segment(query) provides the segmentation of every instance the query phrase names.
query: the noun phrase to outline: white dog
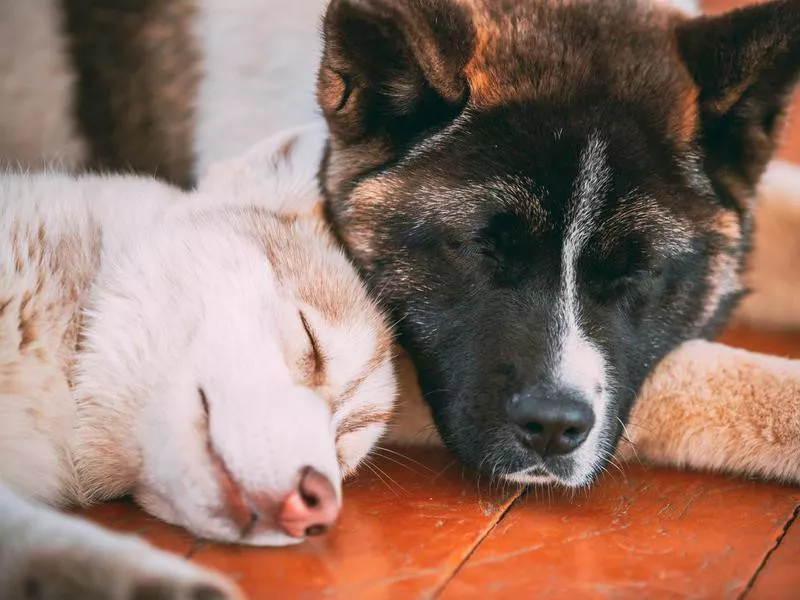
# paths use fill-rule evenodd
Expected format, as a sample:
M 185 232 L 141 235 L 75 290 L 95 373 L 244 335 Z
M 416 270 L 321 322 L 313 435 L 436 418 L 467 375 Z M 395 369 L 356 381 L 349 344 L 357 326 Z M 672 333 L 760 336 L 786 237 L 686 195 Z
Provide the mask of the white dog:
M 131 493 L 148 512 L 206 538 L 258 545 L 283 545 L 320 532 L 335 522 L 341 501 L 341 479 L 359 463 L 385 429 L 396 396 L 390 334 L 380 310 L 368 299 L 357 276 L 318 216 L 284 216 L 272 211 L 288 200 L 296 208 L 316 205 L 315 162 L 301 155 L 319 152 L 322 136 L 293 135 L 269 140 L 247 156 L 212 168 L 195 193 L 185 193 L 149 179 L 124 176 L 0 174 L 0 597 L 129 598 L 155 589 L 171 598 L 229 597 L 237 592 L 226 581 L 134 539 L 121 537 L 46 507 L 88 503 Z

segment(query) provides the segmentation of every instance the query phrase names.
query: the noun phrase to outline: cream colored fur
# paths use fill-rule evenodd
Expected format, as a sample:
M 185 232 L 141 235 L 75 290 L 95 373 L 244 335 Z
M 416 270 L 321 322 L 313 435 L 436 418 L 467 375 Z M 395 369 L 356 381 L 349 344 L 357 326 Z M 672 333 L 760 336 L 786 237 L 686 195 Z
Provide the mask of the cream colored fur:
M 743 300 L 735 316 L 736 320 L 750 326 L 772 329 L 800 329 L 800 166 L 782 162 L 776 162 L 770 165 L 761 182 L 755 210 L 755 227 L 752 252 L 745 281 L 750 292 Z
M 184 193 L 143 177 L 78 177 L 56 174 L 0 174 L 0 597 L 13 598 L 31 584 L 52 592 L 73 585 L 123 598 L 154 582 L 172 588 L 176 599 L 193 586 L 209 584 L 233 596 L 232 587 L 214 576 L 134 540 L 124 539 L 45 507 L 91 502 L 131 493 L 147 511 L 202 537 L 258 545 L 297 543 L 272 525 L 243 536 L 231 519 L 218 462 L 244 493 L 279 500 L 296 486 L 299 470 L 308 465 L 329 478 L 341 496 L 341 479 L 359 463 L 383 431 L 396 395 L 389 333 L 381 313 L 367 297 L 356 274 L 318 217 L 285 217 L 273 212 L 289 199 L 298 205 L 316 202 L 313 162 L 297 160 L 306 150 L 293 134 L 268 140 L 249 155 L 212 169 L 194 193 Z M 302 311 L 324 363 L 318 374 L 308 362 L 313 348 L 300 316 Z M 206 415 L 198 388 L 203 388 L 209 410 Z M 233 176 L 237 186 L 222 185 Z

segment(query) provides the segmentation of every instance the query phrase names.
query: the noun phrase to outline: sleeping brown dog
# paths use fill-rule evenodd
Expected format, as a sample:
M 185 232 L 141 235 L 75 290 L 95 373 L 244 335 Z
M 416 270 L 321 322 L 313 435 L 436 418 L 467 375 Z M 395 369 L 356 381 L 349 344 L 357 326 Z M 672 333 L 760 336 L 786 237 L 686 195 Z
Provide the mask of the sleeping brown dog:
M 422 392 L 445 444 L 466 464 L 513 481 L 585 486 L 602 470 L 615 449 L 646 378 L 665 356 L 688 340 L 712 338 L 724 323 L 744 290 L 740 281 L 751 240 L 753 195 L 774 149 L 786 103 L 800 72 L 800 1 L 784 0 L 758 5 L 717 17 L 690 17 L 670 5 L 628 1 L 424 0 L 332 0 L 325 19 L 325 45 L 317 93 L 331 133 L 321 177 L 329 218 L 375 295 L 394 312 L 401 341 L 416 365 Z M 661 426 L 689 427 L 673 413 Z

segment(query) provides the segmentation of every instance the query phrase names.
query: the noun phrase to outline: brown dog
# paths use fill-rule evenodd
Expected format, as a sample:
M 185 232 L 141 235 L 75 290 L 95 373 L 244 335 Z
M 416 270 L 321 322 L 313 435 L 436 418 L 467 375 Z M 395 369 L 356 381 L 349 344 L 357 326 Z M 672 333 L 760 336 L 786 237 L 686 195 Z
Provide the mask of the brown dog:
M 800 72 L 800 1 L 781 0 L 714 17 L 690 18 L 671 7 L 626 1 L 424 0 L 332 0 L 325 21 L 325 47 L 317 93 L 332 134 L 321 174 L 329 217 L 375 294 L 396 313 L 401 341 L 415 361 L 423 391 L 445 443 L 467 464 L 516 481 L 583 485 L 592 480 L 614 450 L 638 391 L 655 365 L 687 339 L 713 337 L 742 293 L 740 278 L 750 241 L 754 190 L 772 154 L 787 100 Z

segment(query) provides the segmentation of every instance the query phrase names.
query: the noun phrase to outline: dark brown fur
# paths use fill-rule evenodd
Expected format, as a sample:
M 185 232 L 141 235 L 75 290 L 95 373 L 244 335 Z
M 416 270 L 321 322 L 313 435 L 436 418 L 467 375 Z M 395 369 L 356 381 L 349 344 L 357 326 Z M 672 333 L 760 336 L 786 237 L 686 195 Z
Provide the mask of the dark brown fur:
M 376 295 L 394 310 L 401 338 L 420 372 L 420 380 L 445 441 L 466 463 L 512 471 L 531 466 L 503 419 L 507 399 L 520 390 L 547 388 L 553 312 L 558 296 L 562 245 L 575 210 L 571 206 L 582 151 L 592 139 L 601 140 L 610 185 L 593 190 L 597 222 L 579 263 L 581 316 L 588 335 L 603 352 L 614 380 L 614 416 L 624 420 L 645 377 L 668 352 L 689 338 L 714 336 L 741 294 L 740 278 L 751 237 L 753 191 L 774 150 L 786 102 L 800 71 L 800 0 L 780 0 L 717 17 L 690 19 L 665 6 L 646 6 L 631 0 L 431 0 L 332 0 L 325 22 L 326 41 L 317 92 L 332 135 L 320 174 L 329 218 Z M 569 480 L 567 461 L 553 462 L 552 472 Z M 622 427 L 613 422 L 605 440 L 615 444 Z
M 196 9 L 192 0 L 62 0 L 64 23 L 70 42 L 70 49 L 78 75 L 76 118 L 89 143 L 90 151 L 89 167 L 98 170 L 129 171 L 154 174 L 170 182 L 185 186 L 191 182 L 194 159 L 194 104 L 199 77 L 199 51 L 191 31 Z

